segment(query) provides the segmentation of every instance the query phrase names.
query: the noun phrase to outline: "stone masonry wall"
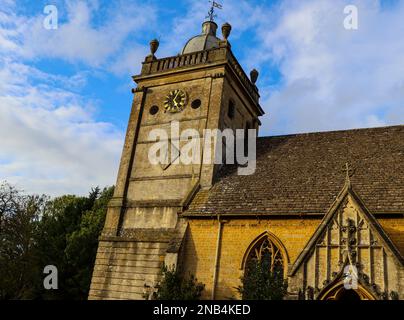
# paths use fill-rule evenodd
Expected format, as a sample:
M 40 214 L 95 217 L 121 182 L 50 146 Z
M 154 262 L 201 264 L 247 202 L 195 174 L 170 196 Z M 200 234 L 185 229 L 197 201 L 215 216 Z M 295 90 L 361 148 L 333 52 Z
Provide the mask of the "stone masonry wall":
M 319 219 L 276 219 L 260 220 L 253 219 L 243 220 L 231 220 L 223 225 L 217 284 L 215 299 L 220 299 L 239 298 L 235 288 L 240 284 L 240 278 L 242 274 L 241 266 L 243 258 L 250 244 L 259 236 L 267 231 L 275 235 L 282 242 L 286 249 L 289 259 L 289 264 L 295 260 L 318 226 L 321 220 Z M 212 294 L 213 282 L 213 273 L 215 265 L 215 257 L 218 229 L 218 223 L 216 219 L 208 220 L 195 220 L 189 220 L 189 229 L 186 237 L 184 259 L 183 263 L 185 274 L 190 273 L 196 275 L 199 281 L 203 282 L 206 286 L 203 295 L 203 299 L 210 299 Z
M 321 218 L 273 218 L 269 217 L 265 219 L 243 219 L 231 220 L 223 224 L 221 239 L 220 254 L 218 265 L 217 283 L 215 293 L 215 299 L 221 299 L 240 298 L 235 287 L 240 286 L 240 278 L 243 274 L 242 265 L 243 258 L 249 246 L 254 240 L 265 232 L 269 232 L 277 237 L 285 247 L 289 259 L 287 273 L 321 222 Z M 184 274 L 194 274 L 198 280 L 206 285 L 202 298 L 211 300 L 212 294 L 218 231 L 218 220 L 213 219 L 189 219 L 189 225 L 184 246 L 184 257 L 182 263 Z M 382 219 L 381 223 L 391 238 L 396 240 L 402 238 L 404 223 L 404 219 Z M 288 279 L 292 286 L 295 281 Z M 398 278 L 402 276 L 396 274 Z M 403 291 L 403 287 L 398 290 Z
M 129 242 L 121 241 L 117 242 L 107 241 L 100 241 L 98 249 L 96 262 L 93 273 L 91 288 L 89 295 L 89 300 L 106 300 L 110 299 L 114 300 L 121 299 L 141 300 L 145 291 L 145 284 L 153 286 L 158 279 L 165 253 L 169 242 Z

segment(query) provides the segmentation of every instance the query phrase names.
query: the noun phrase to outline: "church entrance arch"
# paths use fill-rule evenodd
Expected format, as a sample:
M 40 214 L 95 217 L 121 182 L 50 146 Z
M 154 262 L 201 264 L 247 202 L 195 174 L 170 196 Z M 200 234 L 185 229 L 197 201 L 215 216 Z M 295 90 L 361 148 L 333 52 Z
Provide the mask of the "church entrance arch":
M 344 283 L 345 282 L 341 281 L 335 284 L 330 287 L 324 289 L 317 298 L 320 300 L 327 300 L 348 301 L 371 300 L 376 300 L 372 294 L 361 285 L 359 284 L 357 289 L 347 289 L 344 287 Z

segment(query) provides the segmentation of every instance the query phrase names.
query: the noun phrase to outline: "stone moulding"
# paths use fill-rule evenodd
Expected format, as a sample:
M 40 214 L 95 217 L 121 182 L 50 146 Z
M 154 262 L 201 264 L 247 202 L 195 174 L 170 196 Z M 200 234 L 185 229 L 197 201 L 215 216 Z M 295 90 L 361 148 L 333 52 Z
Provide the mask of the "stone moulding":
M 152 75 L 160 75 L 165 72 L 170 72 L 199 66 L 206 68 L 207 64 L 224 63 L 229 65 L 234 73 L 237 75 L 236 77 L 246 89 L 255 103 L 258 103 L 260 97 L 257 86 L 251 82 L 250 78 L 246 74 L 241 66 L 228 46 L 227 46 L 181 55 L 143 62 L 141 74 L 133 77 L 135 82 L 144 77 Z M 265 112 L 260 108 L 263 114 Z

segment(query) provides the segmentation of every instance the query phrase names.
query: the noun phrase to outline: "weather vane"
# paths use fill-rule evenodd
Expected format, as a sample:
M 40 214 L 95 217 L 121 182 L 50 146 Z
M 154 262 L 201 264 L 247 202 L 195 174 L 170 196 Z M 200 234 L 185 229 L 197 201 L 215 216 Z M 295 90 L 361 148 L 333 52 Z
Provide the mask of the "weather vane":
M 214 19 L 218 16 L 216 15 L 215 14 L 215 8 L 220 9 L 224 8 L 223 7 L 222 5 L 214 1 L 210 1 L 208 2 L 213 4 L 212 5 L 208 13 L 208 17 L 207 15 L 206 18 L 209 18 L 210 21 L 214 21 Z

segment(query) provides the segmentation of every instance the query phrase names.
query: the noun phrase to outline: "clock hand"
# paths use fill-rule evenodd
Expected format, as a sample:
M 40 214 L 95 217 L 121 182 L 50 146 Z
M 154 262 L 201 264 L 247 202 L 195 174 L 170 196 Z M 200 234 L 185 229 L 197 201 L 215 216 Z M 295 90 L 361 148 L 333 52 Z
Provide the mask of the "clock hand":
M 177 98 L 180 92 L 181 91 L 178 91 L 173 100 L 176 101 Z
M 178 107 L 179 102 L 180 103 L 177 99 L 177 98 L 180 93 L 180 91 L 178 91 L 173 100 L 173 103 L 175 107 Z

